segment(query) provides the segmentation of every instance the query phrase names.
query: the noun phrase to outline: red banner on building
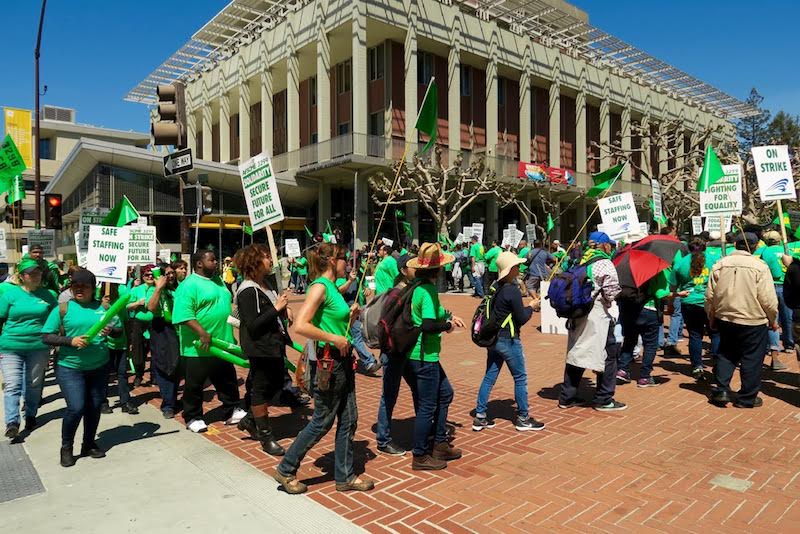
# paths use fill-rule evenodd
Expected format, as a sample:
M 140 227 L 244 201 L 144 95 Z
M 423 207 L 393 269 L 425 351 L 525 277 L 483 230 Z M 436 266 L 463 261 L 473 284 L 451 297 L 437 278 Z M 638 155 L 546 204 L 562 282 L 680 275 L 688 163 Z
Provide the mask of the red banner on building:
M 561 184 L 575 186 L 575 181 L 574 172 L 568 169 L 550 167 L 535 163 L 523 162 L 519 162 L 518 171 L 518 178 L 539 182 L 547 182 L 553 184 Z

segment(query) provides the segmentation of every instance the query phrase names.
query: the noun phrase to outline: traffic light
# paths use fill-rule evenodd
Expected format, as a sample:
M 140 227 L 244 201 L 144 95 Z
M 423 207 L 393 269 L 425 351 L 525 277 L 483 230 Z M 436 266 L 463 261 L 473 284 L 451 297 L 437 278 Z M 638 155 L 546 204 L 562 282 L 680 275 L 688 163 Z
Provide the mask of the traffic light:
M 62 229 L 63 226 L 62 221 L 62 194 L 45 194 L 46 223 L 45 226 L 48 229 Z
M 201 200 L 202 210 L 203 214 L 210 214 L 213 210 L 213 192 L 211 187 L 205 186 L 201 186 Z
M 178 148 L 185 148 L 187 143 L 186 116 L 184 92 L 184 85 L 178 82 L 166 85 L 159 85 L 156 90 L 158 101 L 157 108 L 159 119 L 151 124 L 151 133 L 155 145 L 172 145 Z
M 183 203 L 183 214 L 192 217 L 196 217 L 198 212 L 199 190 L 199 184 L 187 184 L 182 187 Z
M 23 214 L 22 201 L 18 201 L 12 204 L 9 204 L 7 194 L 5 198 L 6 203 L 4 217 L 5 222 L 9 224 L 14 228 L 23 228 Z

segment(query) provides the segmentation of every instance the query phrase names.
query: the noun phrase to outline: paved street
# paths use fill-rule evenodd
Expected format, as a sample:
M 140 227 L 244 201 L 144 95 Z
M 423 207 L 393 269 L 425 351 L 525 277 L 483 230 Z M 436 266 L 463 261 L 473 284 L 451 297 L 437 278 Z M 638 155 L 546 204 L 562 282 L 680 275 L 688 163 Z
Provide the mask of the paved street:
M 464 457 L 441 472 L 412 472 L 410 455 L 396 459 L 378 454 L 373 431 L 380 391 L 380 379 L 358 376 L 358 400 L 360 423 L 356 438 L 356 467 L 376 480 L 376 490 L 367 494 L 340 494 L 335 492 L 332 476 L 333 431 L 311 451 L 298 476 L 310 485 L 309 498 L 371 532 L 526 532 L 552 530 L 564 531 L 647 532 L 769 531 L 790 532 L 800 523 L 800 395 L 797 388 L 798 366 L 792 356 L 789 372 L 764 372 L 763 408 L 754 410 L 720 409 L 707 404 L 706 387 L 688 378 L 689 366 L 686 358 L 657 358 L 655 375 L 667 382 L 658 388 L 638 389 L 634 384 L 618 388 L 617 398 L 629 404 L 629 410 L 606 415 L 587 408 L 559 410 L 555 401 L 563 369 L 566 337 L 539 334 L 532 325 L 522 331 L 528 363 L 531 414 L 548 425 L 544 432 L 518 433 L 513 427 L 513 382 L 505 369 L 493 392 L 489 415 L 497 419 L 497 427 L 478 433 L 470 431 L 471 414 L 484 367 L 485 353 L 472 344 L 465 330 L 446 336 L 442 361 L 457 394 L 448 417 L 458 423 L 455 445 L 464 449 Z M 204 437 L 269 475 L 277 462 L 239 432 L 216 421 Z M 301 415 L 284 408 L 273 408 L 271 413 L 281 443 L 287 447 L 303 424 Z M 410 448 L 413 419 L 410 397 L 404 386 L 395 416 L 395 436 L 402 445 Z M 477 300 L 464 296 L 444 296 L 443 303 L 465 318 L 470 318 Z

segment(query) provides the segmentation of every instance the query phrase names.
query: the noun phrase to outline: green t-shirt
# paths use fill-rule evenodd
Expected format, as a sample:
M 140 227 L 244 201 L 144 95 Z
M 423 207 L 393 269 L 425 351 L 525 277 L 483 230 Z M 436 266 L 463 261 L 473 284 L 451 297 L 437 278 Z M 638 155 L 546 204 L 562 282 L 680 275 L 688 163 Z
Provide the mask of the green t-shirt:
M 484 260 L 488 262 L 488 268 L 487 266 L 489 272 L 498 272 L 497 259 L 502 250 L 499 246 L 493 246 L 488 250 L 484 256 Z
M 344 298 L 339 292 L 334 282 L 324 277 L 320 277 L 313 281 L 309 287 L 315 284 L 321 284 L 325 289 L 325 300 L 318 308 L 312 320 L 312 324 L 318 328 L 328 333 L 340 336 L 346 336 L 349 323 L 350 308 Z M 324 342 L 319 342 L 320 347 L 326 344 Z
M 235 343 L 231 327 L 227 321 L 231 311 L 231 294 L 217 274 L 212 278 L 205 278 L 194 272 L 180 284 L 174 294 L 173 315 L 173 323 L 177 325 L 180 342 L 180 354 L 185 357 L 207 357 L 212 355 L 208 352 L 194 346 L 194 342 L 200 338 L 190 327 L 183 323 L 195 319 L 211 336 L 220 340 Z
M 128 346 L 127 332 L 126 331 L 128 316 L 127 310 L 123 309 L 118 313 L 117 317 L 122 328 L 122 334 L 117 337 L 108 336 L 107 343 L 109 349 L 118 350 L 127 350 Z M 125 285 L 120 284 L 118 287 L 118 298 L 122 298 L 130 292 Z
M 47 350 L 48 346 L 41 341 L 42 328 L 50 312 L 56 305 L 56 299 L 48 289 L 40 288 L 30 293 L 19 286 L 8 284 L 0 284 L 10 286 L 0 297 L 0 320 L 4 321 L 0 338 L 0 353 L 16 353 L 20 351 L 38 351 Z
M 394 287 L 394 281 L 399 273 L 397 262 L 392 255 L 388 255 L 380 261 L 377 266 L 374 274 L 376 287 L 376 295 L 382 294 L 390 290 Z
M 57 363 L 65 367 L 81 370 L 93 370 L 107 364 L 109 357 L 109 350 L 106 337 L 98 334 L 87 347 L 80 349 L 70 346 L 60 346 L 57 356 Z M 106 311 L 97 299 L 87 304 L 82 304 L 75 300 L 71 300 L 66 303 L 67 309 L 63 320 L 64 336 L 75 337 L 85 335 L 91 327 L 101 320 Z M 62 321 L 58 305 L 49 314 L 41 333 L 59 334 Z M 112 327 L 120 327 L 119 320 L 115 317 L 108 325 Z
M 440 304 L 438 295 L 434 283 L 426 282 L 414 289 L 411 302 L 411 312 L 413 324 L 421 327 L 423 319 L 432 319 L 438 321 L 444 320 L 447 316 L 447 312 Z M 441 349 L 441 333 L 422 333 L 409 356 L 410 360 L 433 362 L 438 362 Z
M 527 256 L 530 251 L 530 247 L 525 246 L 527 247 L 525 247 L 519 251 L 518 256 L 520 258 L 527 258 Z M 528 271 L 528 266 L 524 263 L 520 265 L 520 273 L 523 274 Z
M 475 263 L 484 263 L 484 246 L 480 243 L 476 242 L 475 244 L 471 245 L 469 255 L 470 258 L 475 258 Z
M 769 268 L 775 285 L 783 285 L 785 274 L 787 269 L 782 260 L 782 256 L 784 253 L 784 247 L 781 245 L 774 245 L 770 246 L 767 246 L 762 252 L 761 258 Z
M 147 309 L 147 305 L 151 297 L 155 291 L 155 285 L 148 285 L 143 283 L 131 290 L 131 302 L 142 300 L 144 300 L 144 306 L 137 308 L 133 314 L 133 318 L 148 323 L 152 321 L 154 314 Z
M 681 298 L 682 303 L 691 305 L 704 306 L 706 290 L 711 269 L 716 260 L 706 253 L 704 266 L 702 272 L 697 276 L 691 276 L 691 268 L 692 256 L 688 255 L 681 258 L 677 263 L 674 272 L 675 283 L 678 291 L 689 291 L 689 295 Z
M 295 268 L 298 275 L 305 276 L 308 274 L 307 265 L 308 265 L 308 261 L 303 255 L 295 260 Z

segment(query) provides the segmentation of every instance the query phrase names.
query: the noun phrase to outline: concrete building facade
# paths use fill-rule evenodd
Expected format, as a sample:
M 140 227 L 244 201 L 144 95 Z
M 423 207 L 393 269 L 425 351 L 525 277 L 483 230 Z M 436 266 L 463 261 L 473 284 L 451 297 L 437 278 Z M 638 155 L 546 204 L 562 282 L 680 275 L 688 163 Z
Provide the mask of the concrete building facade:
M 437 142 L 448 159 L 461 150 L 465 162 L 481 153 L 500 177 L 518 177 L 518 162 L 534 162 L 570 171 L 575 182 L 551 187 L 559 206 L 570 206 L 559 218 L 555 235 L 569 239 L 585 220 L 593 206 L 583 195 L 590 185 L 591 175 L 613 164 L 591 144 L 617 141 L 626 150 L 647 145 L 648 139 L 630 140 L 631 124 L 658 126 L 678 120 L 687 148 L 694 135 L 709 126 L 720 127 L 719 140 L 735 136 L 731 120 L 749 113 L 746 105 L 589 25 L 587 14 L 560 0 L 486 2 L 446 0 L 311 0 L 271 3 L 269 9 L 254 0 L 236 0 L 207 23 L 191 40 L 129 94 L 127 99 L 152 104 L 155 84 L 179 79 L 187 85 L 188 143 L 197 158 L 235 164 L 263 151 L 271 154 L 277 175 L 297 187 L 316 189 L 314 203 L 289 207 L 321 228 L 329 221 L 357 221 L 357 241 L 364 241 L 375 232 L 375 208 L 369 198 L 367 178 L 402 157 L 405 142 L 411 143 L 411 155 L 420 144 L 414 125 L 428 82 L 435 76 L 439 94 Z M 491 200 L 475 203 L 462 217 L 462 223 L 485 222 L 487 239 L 496 238 L 506 223 L 518 220 L 520 214 L 504 213 Z M 618 187 L 643 199 L 649 196 L 649 184 L 627 168 Z M 436 235 L 426 215 L 414 207 L 407 213 L 417 236 L 430 239 Z M 538 191 L 533 187 L 525 199 L 536 212 Z M 674 165 L 680 165 L 683 154 L 680 146 Z M 668 172 L 669 162 L 652 173 Z

